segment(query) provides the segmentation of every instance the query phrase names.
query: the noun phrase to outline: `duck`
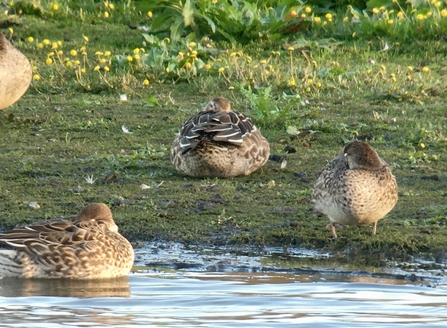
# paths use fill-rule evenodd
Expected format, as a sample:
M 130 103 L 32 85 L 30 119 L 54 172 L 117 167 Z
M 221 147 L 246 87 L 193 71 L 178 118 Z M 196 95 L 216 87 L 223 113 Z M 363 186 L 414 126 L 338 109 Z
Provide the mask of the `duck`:
M 193 177 L 204 178 L 228 178 L 248 175 L 255 171 L 265 164 L 269 157 L 270 153 L 269 143 L 255 126 L 250 118 L 239 112 L 232 110 L 230 103 L 226 98 L 216 97 L 209 101 L 205 107 L 197 114 L 184 121 L 179 133 L 175 137 L 171 149 L 171 161 L 175 169 L 181 174 Z
M 30 278 L 94 279 L 122 277 L 129 273 L 134 263 L 134 252 L 130 242 L 118 232 L 118 228 L 113 219 L 111 209 L 104 203 L 92 203 L 80 210 L 77 215 L 62 219 L 35 223 L 22 227 L 17 227 L 12 230 L 0 233 L 0 242 L 9 249 L 0 249 L 0 273 L 7 277 Z
M 19 100 L 27 90 L 32 80 L 32 68 L 28 59 L 7 40 L 0 30 L 0 110 L 1 110 L 13 104 Z
M 376 151 L 368 144 L 362 141 L 354 140 L 346 145 L 341 153 L 326 165 L 316 181 L 312 193 L 312 200 L 317 211 L 322 213 L 328 217 L 333 238 L 337 238 L 335 224 L 346 225 L 358 225 L 373 224 L 372 234 L 376 235 L 377 222 L 392 210 L 398 201 L 398 189 L 396 179 L 385 161 L 379 157 Z

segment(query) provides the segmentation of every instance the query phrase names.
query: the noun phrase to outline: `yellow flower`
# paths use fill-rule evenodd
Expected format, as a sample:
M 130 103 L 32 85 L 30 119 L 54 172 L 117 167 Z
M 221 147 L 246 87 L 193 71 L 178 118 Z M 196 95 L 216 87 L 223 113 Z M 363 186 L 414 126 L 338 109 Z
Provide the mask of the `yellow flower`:
M 230 90 L 234 90 L 234 86 L 230 86 L 229 89 Z
M 290 46 L 289 48 L 288 46 L 288 51 L 294 51 L 295 50 L 294 47 Z
M 206 71 L 207 70 L 211 69 L 211 65 L 210 64 L 206 64 L 205 67 Z
M 103 52 L 98 51 L 96 52 L 95 53 L 96 56 L 100 56 L 103 55 Z
M 302 18 L 306 18 L 307 17 L 306 14 L 303 13 L 299 16 Z
M 54 10 L 52 11 L 57 11 L 59 9 L 59 5 L 57 4 L 53 4 L 52 9 Z
M 115 6 L 114 8 L 114 4 L 110 3 L 109 6 L 110 9 L 113 10 L 114 10 Z
M 441 16 L 443 17 L 447 17 L 447 9 L 443 9 L 442 11 L 441 9 Z
M 312 12 L 312 8 L 310 7 L 306 7 L 305 10 L 305 12 L 309 14 L 310 13 Z
M 319 23 L 321 22 L 321 18 L 319 17 L 314 17 L 314 22 Z
M 419 14 L 416 16 L 417 20 L 424 20 L 426 18 L 425 15 L 421 14 Z
M 8 27 L 8 31 L 11 33 L 9 34 L 13 34 L 14 30 L 10 27 L 9 29 Z
M 73 62 L 77 65 L 80 65 L 81 62 L 79 60 L 75 60 L 75 62 Z
M 55 42 L 53 42 L 52 45 L 52 49 L 54 49 L 58 48 L 58 44 Z
M 73 48 L 70 52 L 70 55 L 74 57 L 77 56 L 77 51 L 74 49 Z
M 106 63 L 106 59 L 102 58 L 101 58 L 99 62 L 102 64 Z
M 378 14 L 379 13 L 379 9 L 377 8 L 373 8 L 372 10 L 373 14 Z
M 104 66 L 104 70 L 107 72 L 111 71 L 109 70 L 111 69 L 107 66 Z
M 42 43 L 38 43 L 37 46 L 37 48 L 42 49 L 43 48 L 43 44 Z
M 30 37 L 28 37 L 27 41 L 31 43 L 32 41 L 33 43 L 34 39 L 31 35 Z
M 390 19 L 386 22 L 390 25 L 392 25 L 394 21 L 391 19 Z
M 148 79 L 146 79 L 143 81 L 143 85 L 149 85 L 150 83 Z
M 85 68 L 83 68 L 79 71 L 81 71 L 81 73 L 85 73 L 86 72 Z
M 100 70 L 100 66 L 98 65 L 97 64 L 94 68 L 94 71 L 99 71 Z
M 134 54 L 139 54 L 140 50 L 139 48 L 135 48 L 133 51 Z
M 218 0 L 212 0 L 212 4 L 217 4 Z
M 62 41 L 58 40 L 57 43 L 59 46 L 62 46 Z
M 192 64 L 190 62 L 186 62 L 185 65 L 185 66 L 187 69 L 191 68 Z
M 404 14 L 402 12 L 398 12 L 396 16 L 401 20 L 404 18 Z
M 104 13 L 104 17 L 107 18 L 109 18 L 110 15 L 109 12 L 105 11 Z
M 66 63 L 66 67 L 68 68 L 72 68 L 73 64 L 71 61 L 67 61 Z
M 111 56 L 111 52 L 109 51 L 105 51 L 104 56 L 108 57 Z
M 230 57 L 236 57 L 237 55 L 237 53 L 236 52 L 232 52 L 231 54 L 230 52 Z
M 50 40 L 46 39 L 44 39 L 43 42 L 44 45 L 49 45 L 51 43 Z
M 425 66 L 422 68 L 422 72 L 427 73 L 430 71 L 429 67 Z
M 40 80 L 40 75 L 36 74 L 33 75 L 33 80 L 38 81 Z
M 325 21 L 321 24 L 324 26 L 328 25 L 327 24 L 327 21 Z
M 151 18 L 152 18 L 153 14 L 150 10 L 147 14 L 148 17 Z
M 425 144 L 424 143 L 420 143 L 420 148 L 425 148 Z
M 296 11 L 294 10 L 293 10 L 289 13 L 290 17 L 296 17 L 297 15 Z
M 128 62 L 132 62 L 133 61 L 133 57 L 131 56 L 127 56 L 127 60 Z
M 407 68 L 409 71 L 413 71 L 414 68 L 412 66 L 408 66 Z
M 345 23 L 349 21 L 349 18 L 347 16 L 343 18 L 343 22 L 345 22 Z
M 321 88 L 322 84 L 318 82 L 314 85 L 318 88 Z
M 83 38 L 86 43 L 87 41 L 88 43 L 89 39 L 87 36 L 83 35 Z
M 439 8 L 440 7 L 442 3 L 440 1 L 436 1 L 434 4 L 436 8 Z
M 294 78 L 291 78 L 289 81 L 288 85 L 291 86 L 296 86 L 296 82 Z
M 81 52 L 85 52 L 86 50 L 85 46 L 81 47 L 80 50 Z
M 313 78 L 312 80 L 311 78 L 307 80 L 307 82 L 308 84 L 312 84 L 313 82 Z
M 140 60 L 141 56 L 139 54 L 135 54 L 134 57 L 135 60 Z
M 51 58 L 47 58 L 46 60 L 46 64 L 49 65 L 50 65 L 54 62 L 53 61 Z
M 325 16 L 328 21 L 332 21 L 332 16 L 333 18 L 332 14 L 328 13 L 325 15 Z
M 190 42 L 189 45 L 189 47 L 193 48 L 194 47 L 197 45 L 195 42 Z
M 265 65 L 266 64 L 266 60 L 262 60 L 261 59 L 260 64 Z
M 218 69 L 219 74 L 220 73 L 223 73 L 225 69 L 225 68 L 222 67 Z

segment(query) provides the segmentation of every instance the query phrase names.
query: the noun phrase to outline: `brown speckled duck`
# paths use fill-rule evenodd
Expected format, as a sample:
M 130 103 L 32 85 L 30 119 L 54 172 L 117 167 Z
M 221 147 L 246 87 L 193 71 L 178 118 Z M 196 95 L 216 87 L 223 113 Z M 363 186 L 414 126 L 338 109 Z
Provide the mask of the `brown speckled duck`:
M 32 69 L 30 63 L 27 58 L 8 41 L 0 31 L 0 110 L 4 109 L 19 100 L 29 87 L 32 77 Z
M 111 211 L 107 205 L 100 203 L 94 203 L 85 207 L 75 216 L 64 219 L 37 223 L 0 233 L 0 241 L 10 248 L 0 250 L 0 273 L 6 276 L 28 278 L 54 278 L 85 279 L 108 278 L 124 276 L 130 272 L 134 261 L 134 253 L 131 244 L 122 236 L 118 232 L 118 228 L 113 219 Z
M 188 119 L 182 126 L 179 134 L 175 138 L 171 150 L 171 160 L 176 170 L 182 174 L 195 177 L 215 177 L 226 178 L 250 174 L 265 164 L 269 157 L 269 144 L 252 122 L 250 118 L 241 113 L 232 111 L 227 99 L 218 97 L 211 100 L 202 111 Z
M 329 163 L 325 167 L 315 184 L 312 195 L 316 210 L 323 213 L 329 217 L 333 237 L 337 238 L 334 224 L 350 225 L 373 224 L 372 234 L 376 233 L 377 221 L 382 218 L 395 207 L 398 197 L 398 190 L 396 180 L 387 165 L 368 144 L 358 141 L 352 141 L 345 146 L 344 150 Z

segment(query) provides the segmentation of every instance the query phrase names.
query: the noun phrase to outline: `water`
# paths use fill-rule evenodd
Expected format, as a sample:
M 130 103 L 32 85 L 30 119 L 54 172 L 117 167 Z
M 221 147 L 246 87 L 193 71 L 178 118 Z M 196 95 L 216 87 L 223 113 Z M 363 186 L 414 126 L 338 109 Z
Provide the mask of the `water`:
M 445 327 L 447 320 L 447 282 L 443 274 L 443 268 L 430 265 L 430 269 L 422 269 L 427 263 L 419 261 L 408 271 L 397 268 L 372 268 L 359 270 L 344 263 L 334 263 L 329 255 L 305 250 L 288 250 L 287 256 L 278 256 L 285 251 L 281 249 L 265 249 L 262 256 L 253 254 L 254 250 L 210 249 L 188 249 L 178 244 L 151 244 L 136 250 L 136 272 L 124 278 L 98 281 L 84 281 L 0 279 L 0 327 L 131 327 L 139 325 L 146 327 L 297 327 L 391 327 Z M 321 261 L 318 266 L 308 267 L 315 257 Z

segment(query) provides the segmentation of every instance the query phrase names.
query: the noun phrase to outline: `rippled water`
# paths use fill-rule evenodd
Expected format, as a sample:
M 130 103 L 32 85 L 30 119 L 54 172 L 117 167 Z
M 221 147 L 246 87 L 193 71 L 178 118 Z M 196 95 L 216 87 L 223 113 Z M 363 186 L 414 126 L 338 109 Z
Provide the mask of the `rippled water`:
M 263 256 L 252 256 L 251 251 L 207 250 L 187 249 L 177 244 L 159 244 L 137 249 L 137 271 L 124 278 L 89 282 L 7 279 L 0 279 L 0 327 L 95 327 L 99 326 L 128 327 L 138 325 L 149 327 L 289 327 L 317 325 L 323 327 L 399 327 L 403 324 L 410 327 L 445 327 L 447 322 L 447 284 L 441 269 L 404 271 L 399 269 L 358 270 L 345 264 L 339 265 L 331 262 L 328 255 L 302 250 L 291 250 L 283 261 L 272 255 L 283 251 L 279 249 L 268 249 Z M 319 258 L 326 261 L 318 267 L 307 267 L 309 258 Z

